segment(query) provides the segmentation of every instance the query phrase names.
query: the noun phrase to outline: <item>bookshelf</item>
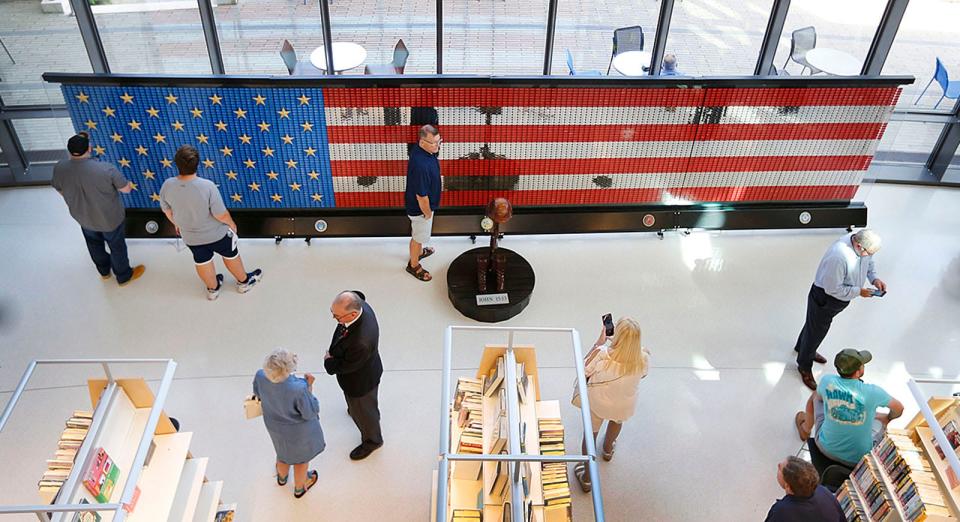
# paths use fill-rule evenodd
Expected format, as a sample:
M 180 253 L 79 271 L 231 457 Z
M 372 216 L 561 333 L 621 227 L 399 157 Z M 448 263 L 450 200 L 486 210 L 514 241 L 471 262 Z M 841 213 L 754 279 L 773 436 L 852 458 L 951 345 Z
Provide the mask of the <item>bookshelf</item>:
M 458 510 L 480 510 L 483 521 L 494 522 L 517 518 L 517 511 L 524 513 L 521 521 L 546 522 L 566 522 L 572 519 L 572 510 L 559 505 L 546 510 L 543 483 L 543 458 L 540 445 L 540 424 L 543 419 L 561 427 L 559 436 L 562 440 L 561 408 L 558 400 L 541 400 L 535 347 L 528 345 L 485 345 L 476 374 L 473 378 L 462 377 L 455 382 L 455 392 L 444 405 L 445 422 L 449 427 L 447 445 L 453 455 L 462 449 L 461 438 L 466 431 L 460 422 L 470 423 L 470 409 L 480 412 L 482 451 L 478 460 L 464 461 L 451 460 L 446 481 L 439 471 L 434 471 L 431 520 L 436 522 L 441 512 L 446 514 L 445 522 L 452 522 Z M 501 452 L 512 457 L 542 457 L 534 461 L 513 461 L 491 458 Z M 515 429 L 523 448 L 513 447 L 509 434 Z M 564 487 L 555 472 L 551 488 Z M 471 430 L 467 434 L 468 448 L 475 447 Z M 437 503 L 446 498 L 446 510 L 438 510 Z M 568 476 L 564 501 L 570 503 Z M 516 364 L 513 375 L 506 371 L 508 364 Z M 512 484 L 518 468 L 520 478 L 517 485 Z M 492 392 L 486 393 L 490 382 L 496 383 Z M 446 495 L 437 494 L 441 487 L 446 489 Z M 494 445 L 498 439 L 503 446 L 502 450 Z M 476 389 L 480 390 L 480 399 L 476 399 Z M 553 450 L 566 454 L 562 447 Z M 518 491 L 522 498 L 514 499 Z M 510 514 L 503 512 L 510 506 Z M 510 411 L 515 404 L 515 413 Z
M 91 379 L 86 383 L 93 415 L 77 410 L 67 423 L 76 424 L 80 418 L 89 419 L 89 428 L 76 450 L 69 473 L 63 476 L 59 488 L 48 484 L 39 493 L 42 504 L 25 506 L 0 506 L 0 514 L 24 512 L 33 513 L 40 519 L 55 522 L 75 522 L 78 511 L 95 512 L 100 522 L 214 522 L 218 509 L 223 509 L 220 497 L 224 483 L 207 481 L 206 475 L 209 459 L 192 457 L 189 449 L 194 433 L 177 431 L 161 409 L 172 382 L 176 363 L 168 359 L 111 359 L 107 360 L 46 360 L 31 362 L 0 420 L 0 430 L 5 425 L 36 368 L 43 365 L 62 365 L 93 364 L 103 367 L 107 379 Z M 165 371 L 156 396 L 143 378 L 113 379 L 111 367 L 124 364 L 164 364 Z M 102 464 L 104 472 L 114 466 L 119 472 L 112 491 L 105 493 L 106 501 L 101 504 L 84 483 L 87 475 L 103 455 L 109 457 L 110 465 Z M 66 465 L 62 452 L 57 452 L 54 465 Z
M 888 429 L 885 435 L 861 461 L 838 493 L 838 499 L 850 494 L 853 504 L 861 506 L 862 510 L 844 508 L 849 520 L 861 520 L 869 522 L 960 522 L 960 484 L 947 459 L 937 451 L 932 430 L 921 411 L 903 430 Z M 925 403 L 938 423 L 937 428 L 948 432 L 960 424 L 960 399 L 935 397 Z M 878 490 L 883 500 L 878 499 Z

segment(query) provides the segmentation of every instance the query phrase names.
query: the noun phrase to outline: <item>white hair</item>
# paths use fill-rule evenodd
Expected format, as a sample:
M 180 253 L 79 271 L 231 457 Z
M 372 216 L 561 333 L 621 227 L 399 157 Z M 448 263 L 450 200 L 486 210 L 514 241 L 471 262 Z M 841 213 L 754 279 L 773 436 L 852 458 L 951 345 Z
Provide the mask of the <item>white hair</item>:
M 854 234 L 853 238 L 861 247 L 866 252 L 871 255 L 875 254 L 881 248 L 882 242 L 880 236 L 874 231 L 870 229 L 862 229 Z
M 263 369 L 268 380 L 274 383 L 280 383 L 287 379 L 297 368 L 298 359 L 297 355 L 282 348 L 279 348 L 272 351 L 264 360 Z

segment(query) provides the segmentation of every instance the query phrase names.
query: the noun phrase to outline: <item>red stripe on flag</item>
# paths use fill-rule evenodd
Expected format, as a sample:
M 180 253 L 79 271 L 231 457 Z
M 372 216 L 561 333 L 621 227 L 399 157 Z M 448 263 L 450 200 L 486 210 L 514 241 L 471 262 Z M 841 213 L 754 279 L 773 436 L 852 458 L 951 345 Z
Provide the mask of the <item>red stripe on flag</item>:
M 720 88 L 698 89 L 628 88 L 505 88 L 479 87 L 421 88 L 417 87 L 364 89 L 329 87 L 323 89 L 324 107 L 523 107 L 532 106 L 555 107 L 670 107 L 747 105 L 752 106 L 893 106 L 899 95 L 899 88 Z
M 532 106 L 549 107 L 599 107 L 664 106 L 668 107 L 699 106 L 703 100 L 703 89 L 625 88 L 598 89 L 594 88 L 552 88 L 548 87 L 530 88 L 456 87 L 444 88 L 428 87 L 359 89 L 353 88 L 327 87 L 323 89 L 323 103 L 325 107 L 524 107 Z
M 506 159 L 502 160 L 440 160 L 441 172 L 443 176 L 478 176 L 594 174 L 641 173 L 727 172 L 867 170 L 872 156 L 772 156 L 768 157 L 746 156 L 742 157 L 646 158 L 545 159 L 527 160 Z M 340 177 L 359 176 L 406 176 L 407 160 L 333 160 L 331 164 L 332 175 Z
M 665 190 L 661 189 L 617 189 L 571 190 L 501 191 L 445 191 L 442 198 L 442 207 L 484 206 L 494 197 L 507 197 L 513 205 L 536 206 L 601 204 L 633 204 L 662 202 L 666 193 L 673 197 L 688 199 L 693 203 L 703 202 L 752 201 L 821 201 L 850 200 L 856 192 L 857 186 L 796 186 L 792 187 L 753 186 L 749 187 L 696 187 Z M 338 192 L 335 196 L 337 208 L 394 208 L 403 206 L 403 192 Z
M 710 107 L 719 106 L 865 106 L 894 106 L 899 96 L 899 87 L 875 88 L 863 88 L 837 87 L 835 88 L 706 88 L 706 94 L 703 105 Z
M 884 128 L 883 123 L 814 123 L 810 124 L 694 124 L 599 125 L 440 125 L 440 132 L 445 142 L 476 142 L 493 143 L 516 142 L 530 143 L 541 142 L 606 142 L 715 140 L 719 141 L 742 140 L 815 140 L 848 139 L 878 139 Z M 418 126 L 331 126 L 327 129 L 329 143 L 416 143 Z

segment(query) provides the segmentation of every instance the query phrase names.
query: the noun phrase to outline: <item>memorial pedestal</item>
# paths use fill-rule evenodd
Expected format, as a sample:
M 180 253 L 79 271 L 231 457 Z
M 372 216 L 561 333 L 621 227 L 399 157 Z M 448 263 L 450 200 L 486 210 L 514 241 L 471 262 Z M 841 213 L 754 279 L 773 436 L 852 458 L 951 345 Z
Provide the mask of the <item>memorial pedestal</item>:
M 464 315 L 481 322 L 500 322 L 516 316 L 528 305 L 535 283 L 535 275 L 531 265 L 519 254 L 509 249 L 498 248 L 496 253 L 506 255 L 506 273 L 504 290 L 500 293 L 496 288 L 496 278 L 491 271 L 487 279 L 487 291 L 483 294 L 479 293 L 477 277 L 477 257 L 489 253 L 489 247 L 481 247 L 465 251 L 451 263 L 447 273 L 448 295 L 454 307 Z M 482 301 L 491 302 L 502 300 L 503 296 L 497 294 L 505 294 L 508 302 L 503 304 L 477 304 Z

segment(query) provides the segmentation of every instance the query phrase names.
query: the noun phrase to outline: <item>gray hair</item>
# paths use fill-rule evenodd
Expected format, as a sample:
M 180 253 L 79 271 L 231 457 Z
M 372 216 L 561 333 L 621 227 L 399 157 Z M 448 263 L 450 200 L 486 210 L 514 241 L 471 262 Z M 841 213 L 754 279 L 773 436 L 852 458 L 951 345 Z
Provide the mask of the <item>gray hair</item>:
M 343 291 L 336 297 L 336 302 L 344 307 L 349 312 L 360 311 L 362 308 L 362 299 L 355 292 L 349 291 Z
M 277 348 L 270 353 L 264 360 L 263 369 L 268 380 L 274 383 L 280 383 L 287 379 L 297 368 L 298 358 L 296 354 L 281 348 Z
M 677 60 L 675 55 L 671 53 L 667 53 L 664 57 L 662 61 L 663 68 L 666 70 L 671 70 L 675 69 Z
M 419 130 L 418 135 L 420 139 L 426 138 L 428 136 L 435 136 L 438 134 L 438 130 L 432 125 L 428 124 L 422 126 Z
M 864 250 L 870 255 L 875 254 L 881 248 L 882 242 L 880 236 L 874 231 L 870 229 L 862 229 L 854 234 L 853 238 L 861 247 Z

